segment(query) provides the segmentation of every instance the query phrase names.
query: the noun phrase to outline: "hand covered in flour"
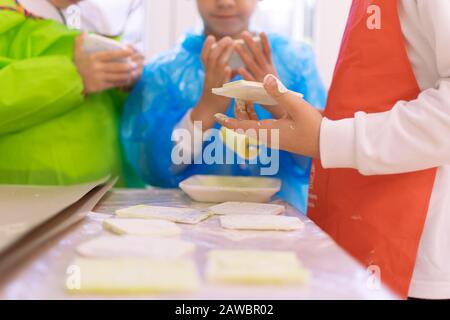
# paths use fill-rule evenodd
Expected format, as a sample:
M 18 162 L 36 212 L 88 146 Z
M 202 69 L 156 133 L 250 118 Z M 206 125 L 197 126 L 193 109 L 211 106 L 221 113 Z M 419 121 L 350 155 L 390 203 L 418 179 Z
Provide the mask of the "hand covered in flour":
M 202 96 L 197 104 L 192 111 L 191 116 L 191 121 L 201 121 L 205 131 L 212 128 L 215 123 L 214 114 L 226 112 L 230 104 L 231 99 L 214 95 L 211 89 L 221 87 L 232 79 L 232 69 L 227 65 L 234 50 L 234 41 L 229 37 L 225 37 L 216 43 L 215 37 L 209 36 L 204 45 L 201 56 L 205 71 L 205 77 Z
M 109 89 L 127 87 L 133 84 L 140 75 L 142 69 L 138 63 L 140 60 L 136 58 L 136 63 L 133 58 L 137 54 L 131 49 L 126 49 L 118 51 L 109 52 L 87 53 L 83 51 L 83 43 L 86 35 L 82 34 L 76 38 L 74 50 L 74 63 L 83 82 L 84 88 L 84 94 L 89 94 L 101 92 Z
M 263 82 L 266 75 L 271 74 L 277 76 L 277 72 L 272 59 L 272 50 L 267 35 L 264 33 L 260 33 L 261 45 L 257 44 L 254 40 L 250 32 L 246 31 L 241 34 L 241 36 L 249 50 L 246 49 L 244 45 L 240 44 L 236 46 L 236 51 L 240 56 L 246 67 L 238 69 L 238 72 L 244 80 L 251 81 Z
M 284 110 L 285 116 L 279 119 L 264 120 L 259 121 L 254 113 L 253 107 L 250 104 L 241 102 L 236 103 L 236 119 L 230 118 L 223 114 L 216 114 L 215 117 L 220 124 L 229 129 L 235 130 L 256 132 L 259 138 L 261 132 L 260 129 L 266 129 L 268 146 L 275 148 L 302 155 L 309 156 L 316 158 L 320 158 L 320 129 L 323 117 L 319 111 L 305 101 L 289 91 L 274 75 L 267 75 L 264 80 L 264 86 L 266 90 L 278 103 L 277 108 Z M 275 131 L 279 135 L 273 135 Z

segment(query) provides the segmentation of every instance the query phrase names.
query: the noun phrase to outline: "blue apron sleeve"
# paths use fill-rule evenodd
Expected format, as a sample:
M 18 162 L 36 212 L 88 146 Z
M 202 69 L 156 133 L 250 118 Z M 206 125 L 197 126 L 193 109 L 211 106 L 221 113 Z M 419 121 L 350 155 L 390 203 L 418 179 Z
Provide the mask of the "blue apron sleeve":
M 183 178 L 183 172 L 178 172 L 173 168 L 171 156 L 174 145 L 172 141 L 172 133 L 174 129 L 186 113 L 186 108 L 177 101 L 177 85 L 174 86 L 168 74 L 155 63 L 147 66 L 142 78 L 129 97 L 125 106 L 121 128 L 121 137 L 127 159 L 138 175 L 148 184 L 163 187 L 176 187 Z

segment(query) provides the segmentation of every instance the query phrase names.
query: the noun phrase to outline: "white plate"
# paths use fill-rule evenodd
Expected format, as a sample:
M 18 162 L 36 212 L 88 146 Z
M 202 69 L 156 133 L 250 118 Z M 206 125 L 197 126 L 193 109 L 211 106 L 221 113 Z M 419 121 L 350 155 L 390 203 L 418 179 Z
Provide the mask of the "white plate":
M 179 186 L 187 195 L 195 201 L 201 202 L 218 203 L 230 201 L 241 202 L 257 202 L 262 203 L 269 202 L 272 197 L 281 189 L 281 183 L 280 179 L 260 177 L 243 177 L 223 176 L 201 175 L 195 175 L 181 182 Z

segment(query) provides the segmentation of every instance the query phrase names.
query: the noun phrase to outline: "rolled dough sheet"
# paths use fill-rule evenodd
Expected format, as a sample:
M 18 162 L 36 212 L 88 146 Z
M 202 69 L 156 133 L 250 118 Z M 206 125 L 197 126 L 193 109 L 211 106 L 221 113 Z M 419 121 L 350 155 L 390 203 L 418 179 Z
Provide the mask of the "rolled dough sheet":
M 293 217 L 281 216 L 277 216 L 269 215 L 271 216 L 257 215 L 226 215 L 220 217 L 221 226 L 226 229 L 247 230 L 274 231 L 291 231 L 298 230 L 304 227 L 303 222 L 299 218 Z
M 72 263 L 68 268 L 66 280 L 66 289 L 70 292 L 84 294 L 141 294 L 162 293 L 194 291 L 199 285 L 199 280 L 197 270 L 195 265 L 191 260 L 169 261 L 154 261 L 147 259 L 93 259 L 79 258 Z
M 246 250 L 240 251 L 217 250 L 215 251 L 210 251 L 208 255 L 206 269 L 206 277 L 209 282 L 219 283 L 267 285 L 280 284 L 300 284 L 305 282 L 308 277 L 308 273 L 301 265 L 294 252 L 284 251 L 251 251 Z
M 165 220 L 157 220 L 129 219 L 106 219 L 103 223 L 103 228 L 117 234 L 122 235 L 129 234 L 127 235 L 150 236 L 172 236 L 177 235 L 181 233 L 181 228 L 179 227 L 173 222 Z
M 229 149 L 233 151 L 237 154 L 242 158 L 248 160 L 255 159 L 260 154 L 261 150 L 259 147 L 260 143 L 256 139 L 243 134 L 238 133 L 225 127 L 222 127 L 220 133 L 220 137 L 222 141 Z
M 208 212 L 203 212 L 195 209 L 187 208 L 164 207 L 156 206 L 139 205 L 115 211 L 116 215 L 121 218 L 130 218 L 153 219 L 161 219 L 168 220 L 174 222 L 188 224 L 196 224 L 208 218 L 211 214 Z
M 209 210 L 213 213 L 217 215 L 279 215 L 285 211 L 285 207 L 281 205 L 244 202 L 226 202 L 221 204 L 210 207 Z
M 83 243 L 77 247 L 77 253 L 85 257 L 94 258 L 120 258 L 143 257 L 158 260 L 174 260 L 183 258 L 194 252 L 195 248 L 194 244 L 178 239 L 151 237 L 125 236 L 102 236 Z
M 225 84 L 222 88 L 213 88 L 212 91 L 213 94 L 221 96 L 255 102 L 255 103 L 265 105 L 276 105 L 278 104 L 267 92 L 264 87 L 263 83 L 243 80 L 239 80 Z M 304 97 L 302 94 L 291 91 L 294 94 L 300 97 Z

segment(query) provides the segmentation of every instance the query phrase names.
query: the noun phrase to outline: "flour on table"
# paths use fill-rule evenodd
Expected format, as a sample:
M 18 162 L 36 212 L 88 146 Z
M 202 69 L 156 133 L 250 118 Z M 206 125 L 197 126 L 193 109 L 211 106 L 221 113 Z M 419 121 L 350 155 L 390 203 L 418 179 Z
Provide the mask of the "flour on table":
M 209 210 L 213 213 L 219 215 L 279 215 L 285 211 L 285 207 L 281 205 L 269 204 L 256 203 L 248 202 L 226 202 L 221 204 L 210 207 Z
M 301 265 L 295 253 L 288 251 L 268 251 L 246 250 L 233 251 L 231 250 L 218 250 L 214 251 L 210 251 L 208 256 L 206 270 L 206 277 L 209 282 L 220 283 L 251 284 L 302 284 L 308 277 L 308 273 Z
M 171 221 L 179 223 L 190 224 L 196 224 L 206 219 L 210 216 L 210 213 L 201 211 L 196 209 L 186 208 L 165 207 L 155 206 L 140 205 L 115 211 L 116 212 L 116 216 L 122 218 L 130 218 L 153 219 L 162 219 Z
M 163 220 L 126 219 L 107 219 L 103 221 L 103 226 L 105 229 L 117 234 L 122 235 L 129 234 L 127 235 L 150 236 L 172 236 L 177 235 L 181 233 L 181 228 L 171 221 Z
M 199 287 L 199 278 L 195 264 L 191 260 L 169 261 L 155 261 L 147 259 L 93 259 L 79 258 L 72 263 L 68 269 L 78 273 L 67 276 L 66 281 L 66 286 L 67 290 L 73 293 L 88 294 L 115 294 L 119 295 L 128 294 L 133 295 L 144 294 L 193 291 Z M 77 274 L 79 275 L 78 281 L 73 280 Z
M 150 258 L 156 260 L 174 260 L 183 258 L 194 252 L 195 248 L 194 244 L 182 240 L 169 238 L 148 237 L 128 236 L 102 236 L 83 243 L 77 247 L 77 253 L 85 257 L 94 258 L 117 258 L 140 257 Z
M 226 215 L 220 217 L 220 222 L 222 227 L 226 229 L 247 230 L 274 231 L 293 231 L 298 230 L 304 227 L 303 223 L 300 219 L 296 217 L 280 216 L 274 216 L 272 215 L 268 216 L 258 215 Z

